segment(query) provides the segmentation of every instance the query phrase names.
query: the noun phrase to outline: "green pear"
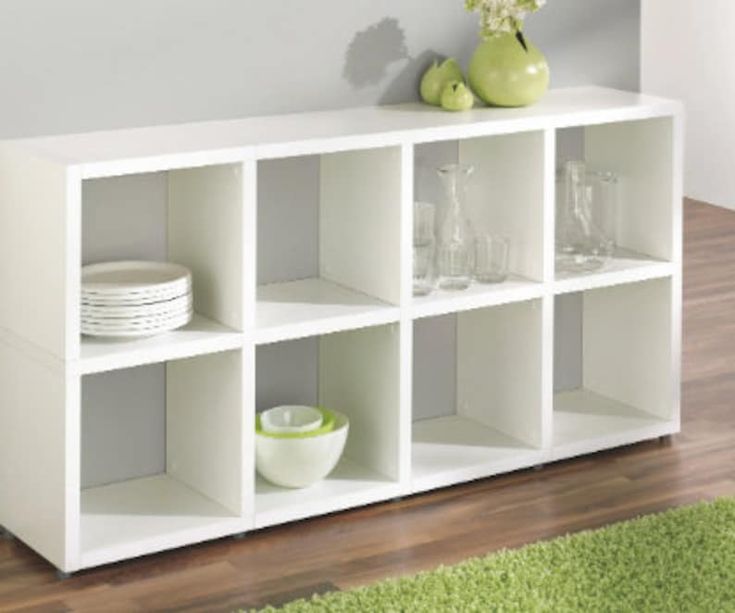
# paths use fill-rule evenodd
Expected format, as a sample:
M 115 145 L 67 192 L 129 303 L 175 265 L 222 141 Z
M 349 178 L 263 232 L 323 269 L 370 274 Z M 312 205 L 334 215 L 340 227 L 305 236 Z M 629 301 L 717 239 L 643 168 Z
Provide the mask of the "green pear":
M 445 85 L 441 97 L 441 104 L 442 108 L 448 111 L 463 111 L 471 109 L 474 104 L 474 97 L 470 89 L 461 81 L 455 81 Z
M 446 85 L 453 81 L 464 81 L 462 70 L 456 60 L 452 58 L 448 58 L 440 65 L 436 60 L 432 65 L 424 74 L 421 80 L 420 87 L 420 94 L 422 99 L 428 104 L 436 106 L 440 106 L 442 93 Z

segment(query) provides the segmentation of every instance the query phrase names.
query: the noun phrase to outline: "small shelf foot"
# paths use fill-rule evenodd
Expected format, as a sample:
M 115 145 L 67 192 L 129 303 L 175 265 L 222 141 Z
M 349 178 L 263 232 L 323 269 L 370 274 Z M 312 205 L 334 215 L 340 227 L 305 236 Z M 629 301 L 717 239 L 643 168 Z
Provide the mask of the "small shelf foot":
M 545 468 L 545 464 L 538 464 L 537 466 L 536 464 L 533 468 L 534 471 L 538 472 L 544 469 Z
M 235 534 L 233 536 L 234 541 L 235 540 L 242 540 L 246 538 L 247 534 L 246 532 L 243 532 Z
M 0 539 L 7 540 L 14 540 L 14 536 L 12 533 L 2 526 L 0 526 Z
M 72 577 L 72 573 L 56 569 L 56 574 L 57 580 L 61 581 L 65 581 L 71 578 Z
M 664 446 L 668 446 L 672 444 L 673 440 L 673 436 L 671 435 L 662 435 L 664 436 L 660 436 L 658 440 L 660 445 Z

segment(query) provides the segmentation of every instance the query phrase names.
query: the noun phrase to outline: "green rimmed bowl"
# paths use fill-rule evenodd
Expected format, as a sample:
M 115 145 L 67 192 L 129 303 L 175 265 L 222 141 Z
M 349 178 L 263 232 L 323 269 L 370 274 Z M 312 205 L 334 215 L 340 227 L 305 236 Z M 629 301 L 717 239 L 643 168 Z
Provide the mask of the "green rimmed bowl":
M 333 471 L 342 456 L 349 432 L 349 420 L 345 414 L 320 408 L 324 416 L 324 422 L 321 429 L 303 433 L 275 434 L 263 432 L 256 419 L 256 469 L 263 478 L 277 486 L 288 488 L 304 488 L 323 480 Z

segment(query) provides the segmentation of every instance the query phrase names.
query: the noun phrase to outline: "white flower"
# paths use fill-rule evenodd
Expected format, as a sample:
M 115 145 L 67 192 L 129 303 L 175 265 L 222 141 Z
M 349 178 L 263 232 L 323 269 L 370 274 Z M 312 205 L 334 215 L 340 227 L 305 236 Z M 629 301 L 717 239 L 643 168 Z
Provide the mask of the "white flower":
M 514 33 L 520 30 L 523 21 L 527 14 L 538 10 L 545 5 L 546 0 L 465 0 L 465 6 L 468 11 L 476 11 L 480 13 L 480 23 L 483 36 L 492 36 L 503 33 Z

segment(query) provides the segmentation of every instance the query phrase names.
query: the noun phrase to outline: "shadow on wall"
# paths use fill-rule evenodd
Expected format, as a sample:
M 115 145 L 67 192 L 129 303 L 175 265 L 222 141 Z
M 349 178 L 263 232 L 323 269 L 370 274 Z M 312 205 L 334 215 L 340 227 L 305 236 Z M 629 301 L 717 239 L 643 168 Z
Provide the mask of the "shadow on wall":
M 421 76 L 438 54 L 430 50 L 426 50 L 416 57 L 409 55 L 404 31 L 397 19 L 388 17 L 356 33 L 346 50 L 343 72 L 343 78 L 356 90 L 380 86 L 393 72 L 390 67 L 397 63 L 404 63 L 403 67 L 384 88 L 379 100 L 379 104 L 391 104 L 415 100 Z

